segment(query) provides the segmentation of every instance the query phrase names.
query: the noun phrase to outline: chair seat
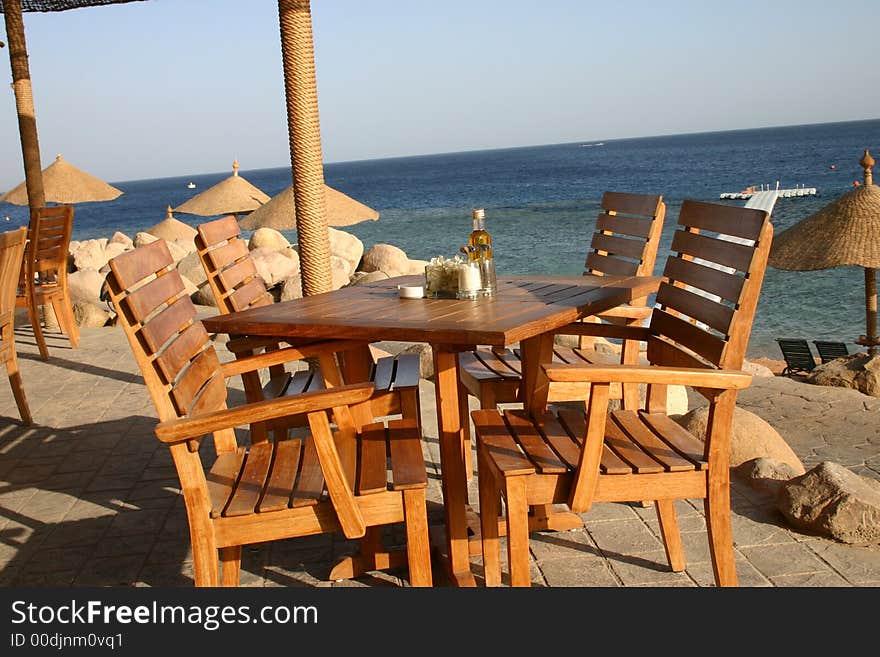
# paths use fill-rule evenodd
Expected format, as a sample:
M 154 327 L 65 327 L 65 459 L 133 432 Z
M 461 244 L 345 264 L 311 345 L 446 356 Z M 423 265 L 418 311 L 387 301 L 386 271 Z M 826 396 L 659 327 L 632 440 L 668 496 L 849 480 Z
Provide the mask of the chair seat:
M 548 411 L 537 424 L 523 410 L 507 410 L 502 413 L 489 409 L 473 412 L 476 434 L 498 472 L 505 477 L 532 474 L 570 476 L 577 469 L 583 437 L 586 433 L 585 413 L 579 411 L 564 409 L 554 413 Z M 623 475 L 702 471 L 708 468 L 703 452 L 703 443 L 666 415 L 629 410 L 611 412 L 607 419 L 599 475 Z M 601 499 L 601 483 L 596 499 Z
M 313 441 L 307 437 L 253 444 L 249 450 L 240 447 L 237 451 L 219 455 L 207 476 L 212 518 L 242 516 L 316 505 L 326 499 L 327 495 L 321 468 Z M 427 487 L 427 477 L 419 430 L 413 419 L 390 420 L 387 427 L 380 423 L 374 423 L 364 428 L 360 437 L 360 445 L 353 456 L 352 471 L 346 474 L 355 482 L 355 497 L 361 497 L 391 490 L 397 491 Z
M 517 348 L 496 352 L 489 348 L 480 348 L 459 355 L 462 382 L 471 394 L 481 399 L 484 392 L 480 389 L 484 384 L 493 385 L 495 389 L 494 402 L 499 403 L 511 403 L 519 400 L 519 386 L 522 374 L 521 351 Z M 591 349 L 583 349 L 559 346 L 554 346 L 553 362 L 573 364 L 603 364 L 610 365 L 619 364 L 619 356 Z M 612 386 L 612 396 L 620 397 L 620 385 Z
M 377 360 L 371 374 L 371 381 L 375 387 L 374 398 L 378 395 L 398 393 L 409 390 L 418 391 L 420 372 L 420 357 L 415 354 L 400 354 L 396 356 L 381 357 Z M 319 367 L 315 366 L 305 370 L 299 370 L 292 372 L 286 372 L 284 376 L 271 378 L 263 389 L 263 395 L 266 399 L 324 389 L 324 383 Z

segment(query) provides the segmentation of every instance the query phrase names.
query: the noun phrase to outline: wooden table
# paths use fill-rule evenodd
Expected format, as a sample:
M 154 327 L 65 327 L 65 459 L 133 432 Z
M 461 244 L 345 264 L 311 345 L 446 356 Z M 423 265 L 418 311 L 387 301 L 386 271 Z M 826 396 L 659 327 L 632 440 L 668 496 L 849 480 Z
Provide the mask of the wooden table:
M 465 470 L 459 409 L 459 381 L 458 354 L 480 345 L 504 347 L 519 342 L 522 355 L 524 405 L 536 413 L 546 406 L 548 384 L 539 365 L 552 359 L 553 331 L 582 317 L 592 315 L 657 291 L 659 277 L 593 276 L 556 277 L 548 276 L 499 276 L 496 296 L 474 300 L 436 299 L 400 299 L 397 293 L 397 284 L 424 282 L 420 275 L 385 280 L 202 320 L 209 331 L 237 336 L 267 336 L 293 338 L 340 338 L 363 341 L 363 348 L 343 357 L 343 374 L 347 380 L 368 380 L 370 361 L 368 343 L 386 340 L 429 343 L 433 351 L 436 399 L 449 576 L 457 585 L 476 585 L 470 569 L 467 518 L 467 479 Z

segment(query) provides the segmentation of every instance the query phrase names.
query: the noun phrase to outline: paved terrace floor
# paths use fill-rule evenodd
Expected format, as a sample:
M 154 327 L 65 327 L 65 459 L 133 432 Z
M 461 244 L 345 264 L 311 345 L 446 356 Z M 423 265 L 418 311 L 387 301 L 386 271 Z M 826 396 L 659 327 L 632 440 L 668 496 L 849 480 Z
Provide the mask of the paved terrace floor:
M 22 428 L 8 384 L 0 384 L 0 586 L 48 586 L 57 587 L 192 586 L 192 561 L 183 501 L 168 450 L 154 436 L 155 412 L 121 329 L 83 329 L 80 348 L 73 350 L 61 335 L 48 333 L 51 358 L 40 361 L 29 325 L 15 333 L 24 383 L 35 423 Z M 533 586 L 642 587 L 713 587 L 701 503 L 680 502 L 678 509 L 688 563 L 685 573 L 668 571 L 653 509 L 624 504 L 598 504 L 584 517 L 585 527 L 567 532 L 534 534 L 531 541 Z M 741 587 L 863 587 L 880 585 L 880 546 L 853 546 L 789 530 L 769 499 L 734 479 L 732 497 L 736 563 Z M 849 391 L 812 386 L 785 379 L 759 379 L 740 396 L 740 405 L 764 417 L 786 438 L 808 469 L 822 460 L 836 461 L 863 475 L 880 478 L 880 400 Z M 244 586 L 373 586 L 406 585 L 406 572 L 374 573 L 350 581 L 330 582 L 324 580 L 332 562 L 356 547 L 340 535 L 324 535 L 253 546 L 245 549 L 241 579 Z M 436 420 L 432 383 L 421 382 L 426 457 L 430 475 L 429 514 L 438 524 L 442 517 Z M 232 379 L 232 402 L 242 400 L 240 382 Z M 445 585 L 442 568 L 435 562 L 435 584 Z M 481 585 L 480 558 L 474 557 L 473 570 Z M 475 479 L 468 494 L 475 505 L 477 498 Z M 401 541 L 400 531 L 388 540 Z

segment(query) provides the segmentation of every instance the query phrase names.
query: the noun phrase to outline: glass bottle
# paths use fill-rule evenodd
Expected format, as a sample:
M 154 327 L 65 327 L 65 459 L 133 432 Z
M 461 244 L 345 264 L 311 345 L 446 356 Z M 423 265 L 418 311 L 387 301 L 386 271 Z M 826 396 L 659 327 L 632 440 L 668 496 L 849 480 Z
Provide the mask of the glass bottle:
M 468 254 L 470 260 L 481 260 L 485 258 L 492 258 L 492 239 L 485 226 L 485 209 L 481 208 L 477 208 L 472 211 L 473 223 L 473 229 L 469 237 L 469 245 Z
M 473 229 L 469 237 L 469 245 L 467 249 L 469 260 L 479 264 L 481 275 L 481 283 L 480 294 L 488 296 L 495 294 L 496 284 L 496 279 L 491 236 L 486 229 L 485 220 L 485 211 L 482 207 L 472 211 L 473 223 Z

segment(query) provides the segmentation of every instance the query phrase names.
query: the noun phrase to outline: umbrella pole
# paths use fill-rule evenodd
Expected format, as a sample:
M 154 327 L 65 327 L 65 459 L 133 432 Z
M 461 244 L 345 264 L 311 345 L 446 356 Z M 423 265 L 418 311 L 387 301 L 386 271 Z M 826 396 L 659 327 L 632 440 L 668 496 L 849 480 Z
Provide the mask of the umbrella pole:
M 18 119 L 28 201 L 31 210 L 45 206 L 45 199 L 40 158 L 40 153 L 25 36 L 21 0 L 2 0 L 9 46 L 9 52 Z
M 307 296 L 329 291 L 331 286 L 329 232 L 327 225 L 321 145 L 310 4 L 309 0 L 278 0 L 291 158 L 293 169 L 293 186 L 303 294 Z
M 872 356 L 876 354 L 876 348 L 880 341 L 878 338 L 878 328 L 877 323 L 878 311 L 877 292 L 876 269 L 872 268 L 865 268 L 866 319 L 866 343 L 868 347 L 868 353 Z

